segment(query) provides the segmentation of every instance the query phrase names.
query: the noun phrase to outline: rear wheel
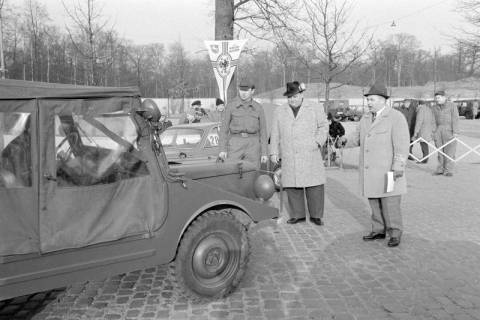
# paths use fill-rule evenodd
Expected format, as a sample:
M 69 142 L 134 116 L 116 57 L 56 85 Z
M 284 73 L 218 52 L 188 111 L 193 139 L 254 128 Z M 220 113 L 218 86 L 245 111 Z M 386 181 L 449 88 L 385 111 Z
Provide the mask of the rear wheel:
M 180 287 L 188 296 L 216 298 L 223 297 L 227 295 L 236 288 L 243 276 L 247 266 L 250 250 L 247 228 L 232 215 L 224 211 L 208 211 L 196 219 L 186 231 L 180 243 L 174 267 L 176 280 Z

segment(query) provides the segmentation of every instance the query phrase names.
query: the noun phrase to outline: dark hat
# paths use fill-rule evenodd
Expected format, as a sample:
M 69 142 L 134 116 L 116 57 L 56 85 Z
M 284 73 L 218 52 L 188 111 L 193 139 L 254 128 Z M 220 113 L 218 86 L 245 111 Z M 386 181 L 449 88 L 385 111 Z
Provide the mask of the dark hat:
M 441 95 L 441 96 L 445 96 L 445 90 L 437 90 L 434 94 L 434 96 Z
M 190 105 L 193 106 L 201 106 L 201 101 L 200 100 L 196 100 Z
M 288 82 L 286 85 L 286 89 L 287 91 L 282 95 L 289 97 L 290 97 L 298 93 L 300 93 L 304 91 L 305 89 L 305 87 L 303 83 L 301 84 L 297 81 L 293 81 L 295 82 Z
M 224 101 L 222 99 L 218 98 L 216 100 L 216 106 L 224 104 Z
M 374 84 L 370 89 L 368 93 L 364 94 L 365 97 L 367 97 L 371 95 L 376 95 L 384 97 L 386 99 L 390 98 L 389 97 L 387 89 L 383 84 Z
M 244 90 L 255 89 L 255 85 L 251 82 L 246 80 L 241 80 L 238 86 L 242 91 L 242 89 Z

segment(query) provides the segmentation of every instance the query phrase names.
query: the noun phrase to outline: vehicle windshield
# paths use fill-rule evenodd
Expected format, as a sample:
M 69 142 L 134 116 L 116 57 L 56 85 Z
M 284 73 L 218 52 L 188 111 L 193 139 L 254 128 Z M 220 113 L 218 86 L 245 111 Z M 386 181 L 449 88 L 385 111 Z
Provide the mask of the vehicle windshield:
M 204 130 L 196 128 L 175 128 L 171 127 L 164 131 L 161 135 L 161 142 L 164 147 L 173 147 L 192 148 L 200 143 L 203 135 Z

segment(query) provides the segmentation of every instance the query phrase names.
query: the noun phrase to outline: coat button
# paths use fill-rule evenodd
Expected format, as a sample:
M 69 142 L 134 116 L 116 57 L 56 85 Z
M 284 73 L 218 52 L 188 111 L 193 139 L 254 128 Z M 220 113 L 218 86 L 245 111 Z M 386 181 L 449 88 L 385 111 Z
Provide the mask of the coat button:
M 369 151 L 370 150 L 366 149 L 365 152 L 368 153 Z

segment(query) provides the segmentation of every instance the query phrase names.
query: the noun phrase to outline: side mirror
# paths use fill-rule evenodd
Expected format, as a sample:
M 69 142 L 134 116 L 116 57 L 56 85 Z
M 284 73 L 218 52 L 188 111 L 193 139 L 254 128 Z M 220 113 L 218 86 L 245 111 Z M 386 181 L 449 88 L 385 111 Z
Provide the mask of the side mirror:
M 155 102 L 151 99 L 144 99 L 142 103 L 140 108 L 136 112 L 147 120 L 155 123 L 159 121 L 161 117 L 161 113 L 160 110 Z

